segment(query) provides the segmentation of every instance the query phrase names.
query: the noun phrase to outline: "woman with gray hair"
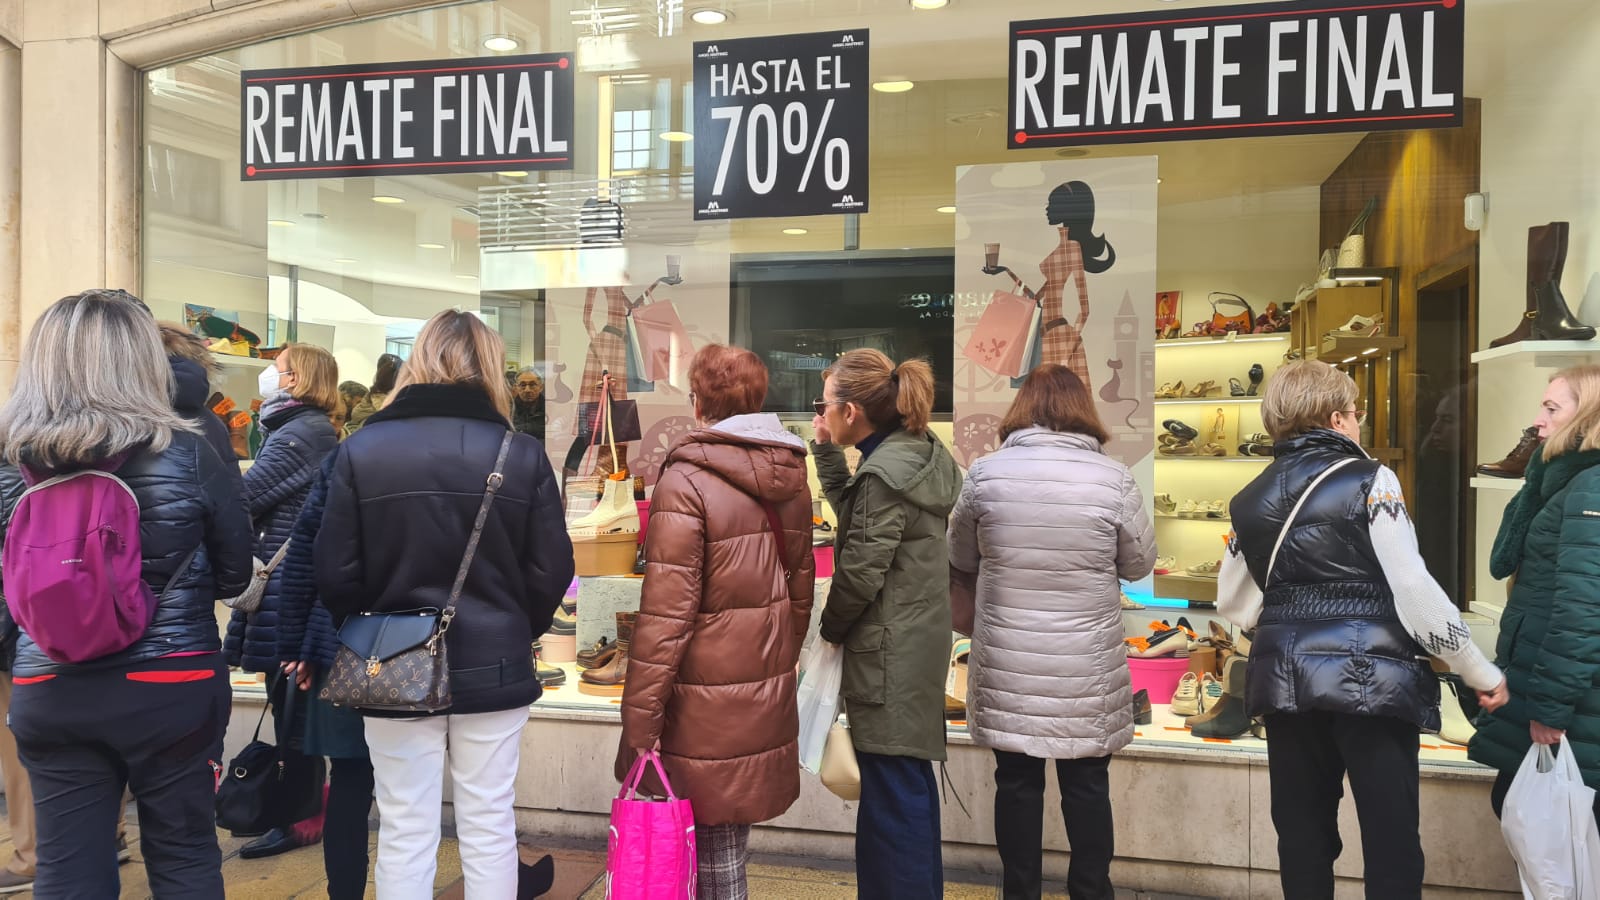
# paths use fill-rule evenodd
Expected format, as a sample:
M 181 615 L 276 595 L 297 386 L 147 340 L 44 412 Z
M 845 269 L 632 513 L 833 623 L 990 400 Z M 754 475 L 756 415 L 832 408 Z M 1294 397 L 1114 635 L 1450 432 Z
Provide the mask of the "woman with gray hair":
M 1364 416 L 1356 384 L 1348 375 L 1320 361 L 1296 361 L 1281 368 L 1268 383 L 1261 409 L 1263 424 L 1274 440 L 1274 461 L 1231 500 L 1233 526 L 1219 576 L 1218 611 L 1241 628 L 1256 630 L 1251 655 L 1228 661 L 1224 703 L 1246 730 L 1251 715 L 1266 717 L 1270 780 L 1283 894 L 1296 899 L 1334 896 L 1334 863 L 1341 852 L 1337 811 L 1348 774 L 1361 826 L 1367 898 L 1419 898 L 1425 863 L 1419 837 L 1418 733 L 1440 730 L 1440 687 L 1427 657 L 1446 661 L 1478 695 L 1484 709 L 1494 710 L 1507 701 L 1506 679 L 1476 646 L 1456 607 L 1426 570 L 1396 474 L 1369 456 L 1358 443 Z
M 9 722 L 36 797 L 38 860 L 35 890 L 38 896 L 115 897 L 120 893 L 115 825 L 125 786 L 136 795 L 150 891 L 155 897 L 224 896 L 212 810 L 231 696 L 213 612 L 215 597 L 241 594 L 251 577 L 250 520 L 222 459 L 171 406 L 173 376 L 150 314 L 109 291 L 92 290 L 56 301 L 36 322 L 22 352 L 14 394 L 0 411 L 0 454 L 33 482 L 90 468 L 113 472 L 138 503 L 142 577 L 156 603 L 145 631 L 122 650 L 82 663 L 61 662 L 47 655 L 25 630 L 19 635 Z

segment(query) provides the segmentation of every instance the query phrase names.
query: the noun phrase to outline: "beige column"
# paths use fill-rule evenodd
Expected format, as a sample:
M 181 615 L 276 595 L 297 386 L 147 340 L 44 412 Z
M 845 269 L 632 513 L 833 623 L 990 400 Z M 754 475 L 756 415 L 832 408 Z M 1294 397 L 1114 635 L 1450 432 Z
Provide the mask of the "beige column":
M 13 381 L 20 350 L 21 311 L 20 306 L 21 174 L 21 50 L 0 37 L 0 392 L 8 392 Z

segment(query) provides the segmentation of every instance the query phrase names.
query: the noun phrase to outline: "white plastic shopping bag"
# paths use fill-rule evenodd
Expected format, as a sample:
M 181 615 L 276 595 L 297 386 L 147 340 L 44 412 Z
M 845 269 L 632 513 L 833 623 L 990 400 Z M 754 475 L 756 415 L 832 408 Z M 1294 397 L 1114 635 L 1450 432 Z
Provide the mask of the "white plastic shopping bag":
M 1553 755 L 1550 746 L 1537 744 L 1530 748 L 1509 789 L 1503 805 L 1501 827 L 1510 852 L 1518 864 L 1524 897 L 1530 900 L 1600 900 L 1600 833 L 1596 826 L 1593 807 L 1596 792 L 1585 785 L 1565 735 L 1559 743 L 1559 755 Z
M 797 700 L 799 724 L 799 753 L 802 767 L 814 774 L 819 771 L 829 732 L 838 716 L 838 699 L 842 676 L 843 650 L 841 646 L 824 640 L 818 637 L 802 660 Z

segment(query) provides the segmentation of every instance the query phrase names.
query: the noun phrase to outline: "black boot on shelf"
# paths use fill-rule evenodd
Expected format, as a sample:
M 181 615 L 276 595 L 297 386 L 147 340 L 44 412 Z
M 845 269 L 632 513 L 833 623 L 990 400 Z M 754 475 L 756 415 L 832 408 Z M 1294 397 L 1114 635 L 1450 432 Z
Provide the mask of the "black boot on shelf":
M 1537 314 L 1536 284 L 1547 276 L 1541 276 L 1539 257 L 1544 240 L 1544 233 L 1554 227 L 1554 224 L 1529 228 L 1527 261 L 1528 273 L 1525 288 L 1525 312 L 1513 331 L 1490 342 L 1490 347 L 1497 348 L 1531 339 L 1533 322 Z
M 1247 659 L 1241 656 L 1231 657 L 1224 669 L 1222 697 L 1200 717 L 1189 720 L 1191 734 L 1197 737 L 1226 739 L 1237 737 L 1247 732 L 1251 726 L 1251 718 L 1247 715 L 1244 702 Z
M 1596 335 L 1596 329 L 1580 321 L 1574 316 L 1561 292 L 1560 284 L 1567 252 L 1570 226 L 1567 222 L 1551 222 L 1540 242 L 1538 280 L 1530 279 L 1535 296 L 1535 316 L 1532 322 L 1531 332 L 1533 340 L 1560 340 L 1583 341 L 1592 340 Z M 1535 259 L 1530 254 L 1530 275 L 1535 274 L 1531 267 Z

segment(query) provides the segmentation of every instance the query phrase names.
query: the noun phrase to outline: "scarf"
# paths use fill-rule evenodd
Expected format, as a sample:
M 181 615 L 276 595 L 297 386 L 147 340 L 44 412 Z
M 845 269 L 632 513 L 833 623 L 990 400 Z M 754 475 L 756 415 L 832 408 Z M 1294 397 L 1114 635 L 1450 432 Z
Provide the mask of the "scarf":
M 294 398 L 289 391 L 280 389 L 265 397 L 259 411 L 259 421 L 265 422 L 273 417 L 297 407 L 305 405 L 302 401 Z
M 1546 462 L 1541 449 L 1535 452 L 1526 469 L 1524 486 L 1507 506 L 1491 553 L 1490 572 L 1495 579 L 1504 579 L 1516 573 L 1523 558 L 1528 531 L 1535 516 L 1581 472 L 1600 463 L 1600 450 L 1571 451 Z

